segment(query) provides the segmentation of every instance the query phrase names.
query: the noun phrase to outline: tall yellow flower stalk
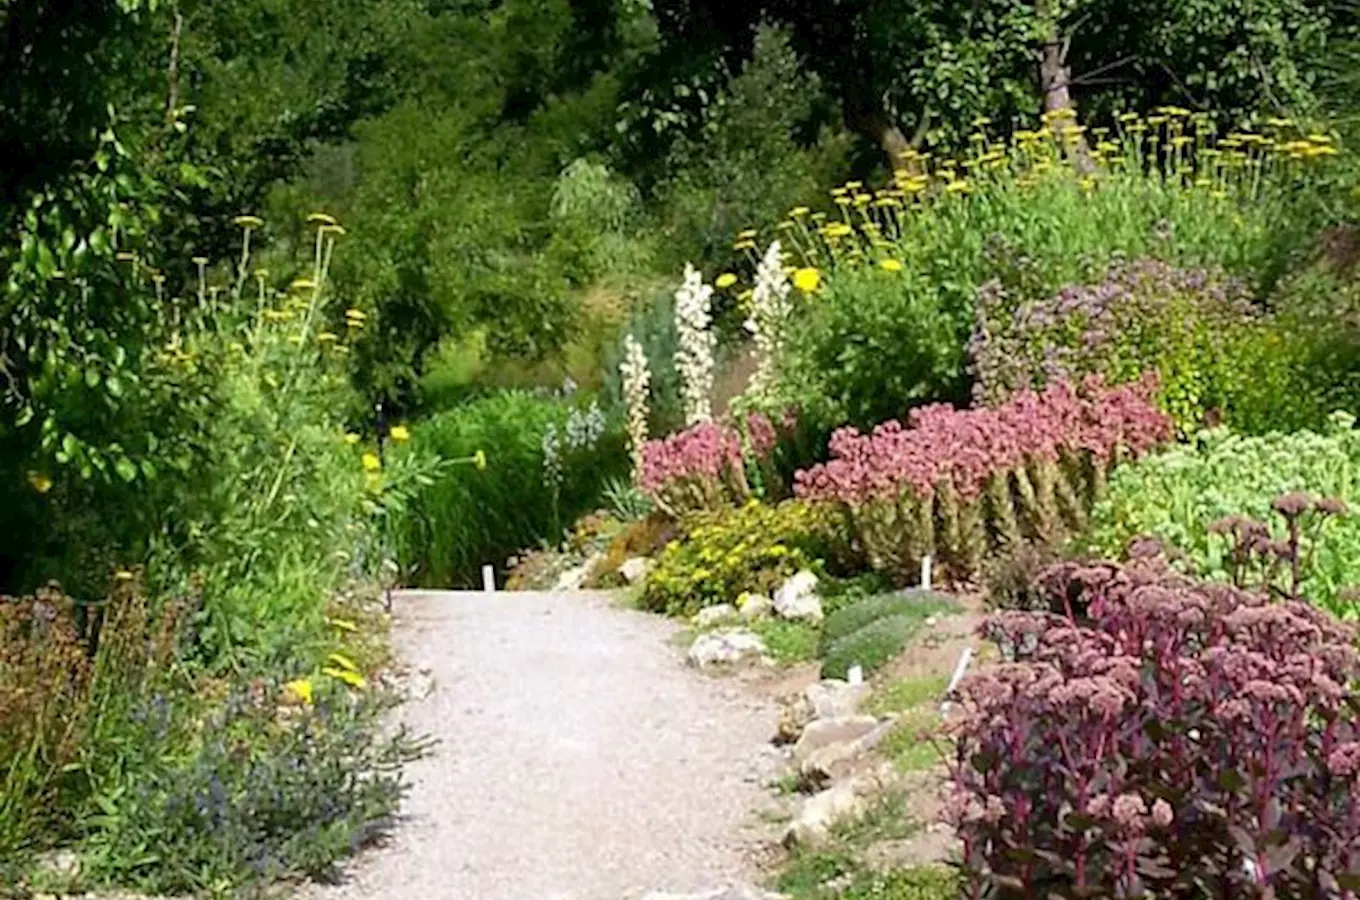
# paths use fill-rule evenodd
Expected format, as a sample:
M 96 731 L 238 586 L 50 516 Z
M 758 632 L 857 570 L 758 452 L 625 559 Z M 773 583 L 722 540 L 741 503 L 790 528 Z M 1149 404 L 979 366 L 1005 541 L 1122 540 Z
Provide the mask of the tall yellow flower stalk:
M 634 482 L 640 482 L 642 469 L 643 449 L 647 440 L 649 411 L 648 404 L 651 374 L 643 348 L 632 334 L 625 336 L 624 358 L 620 365 L 620 369 L 627 408 L 627 422 Z

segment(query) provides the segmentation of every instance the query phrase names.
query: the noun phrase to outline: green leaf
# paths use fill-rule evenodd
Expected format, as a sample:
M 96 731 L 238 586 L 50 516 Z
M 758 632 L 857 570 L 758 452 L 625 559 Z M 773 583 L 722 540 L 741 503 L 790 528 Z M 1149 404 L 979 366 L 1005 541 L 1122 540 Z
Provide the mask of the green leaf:
M 115 464 L 115 471 L 122 480 L 129 483 L 133 481 L 137 478 L 138 470 L 136 465 L 125 457 L 118 460 Z

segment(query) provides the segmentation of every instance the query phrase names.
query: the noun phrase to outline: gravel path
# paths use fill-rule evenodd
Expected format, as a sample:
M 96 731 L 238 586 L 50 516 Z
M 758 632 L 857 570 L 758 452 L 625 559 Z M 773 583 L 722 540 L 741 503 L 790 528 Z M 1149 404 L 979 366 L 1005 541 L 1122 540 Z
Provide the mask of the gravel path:
M 397 597 L 394 638 L 405 661 L 434 680 L 430 695 L 407 703 L 402 716 L 414 729 L 441 739 L 435 753 L 408 770 L 413 785 L 402 822 L 388 845 L 362 856 L 341 886 L 308 888 L 306 895 L 317 900 L 632 900 L 650 891 L 699 891 L 755 876 L 742 850 L 763 830 L 753 812 L 768 795 L 760 785 L 776 772 L 777 761 L 768 746 L 777 712 L 735 681 L 705 677 L 688 668 L 670 641 L 676 626 L 658 617 L 616 608 L 603 595 L 569 594 L 409 592 Z

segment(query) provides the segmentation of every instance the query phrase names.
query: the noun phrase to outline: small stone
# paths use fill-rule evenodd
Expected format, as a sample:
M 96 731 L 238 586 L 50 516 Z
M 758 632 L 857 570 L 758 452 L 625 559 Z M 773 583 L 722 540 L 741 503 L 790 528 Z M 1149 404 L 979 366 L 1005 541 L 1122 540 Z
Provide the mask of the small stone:
M 932 615 L 927 617 L 924 621 L 925 626 L 929 628 L 934 628 L 938 623 L 938 617 Z
M 807 800 L 784 833 L 783 842 L 786 847 L 816 848 L 825 844 L 830 836 L 832 828 L 841 823 L 862 817 L 865 810 L 865 801 L 853 784 L 844 783 L 820 792 Z
M 774 604 L 769 596 L 747 592 L 740 595 L 737 601 L 737 608 L 745 621 L 752 622 L 766 618 L 774 613 Z
M 773 604 L 775 612 L 783 618 L 794 620 L 803 620 L 819 624 L 824 618 L 821 600 L 816 591 L 818 580 L 815 574 L 804 569 L 786 580 L 774 595 Z
M 634 584 L 646 577 L 652 565 L 651 560 L 641 557 L 635 557 L 627 560 L 620 565 L 618 571 L 621 577 L 629 584 Z
M 764 661 L 768 650 L 760 637 L 745 629 L 725 629 L 703 634 L 698 637 L 688 651 L 688 662 L 701 668 L 724 664 L 729 665 L 753 661 Z
M 815 752 L 829 746 L 856 741 L 875 730 L 880 724 L 877 718 L 865 714 L 827 719 L 818 719 L 808 724 L 793 749 L 793 758 L 795 763 L 800 766 Z
M 563 572 L 556 580 L 553 587 L 553 592 L 567 592 L 580 590 L 583 585 L 590 570 L 592 564 L 587 563 L 571 568 Z
M 701 629 L 706 629 L 734 622 L 738 617 L 737 609 L 730 604 L 719 604 L 701 609 L 694 619 L 695 626 Z

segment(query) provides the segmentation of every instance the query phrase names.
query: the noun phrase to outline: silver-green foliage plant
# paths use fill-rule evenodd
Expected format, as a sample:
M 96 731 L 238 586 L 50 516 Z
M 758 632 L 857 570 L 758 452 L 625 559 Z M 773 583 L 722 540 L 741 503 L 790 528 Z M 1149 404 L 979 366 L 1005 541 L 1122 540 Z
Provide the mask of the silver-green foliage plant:
M 1337 412 L 1327 431 L 1243 436 L 1221 427 L 1202 432 L 1193 442 L 1121 467 L 1111 477 L 1107 494 L 1096 506 L 1085 548 L 1108 555 L 1121 553 L 1136 536 L 1154 536 L 1178 552 L 1178 565 L 1214 580 L 1231 580 L 1234 543 L 1211 527 L 1225 519 L 1239 517 L 1281 525 L 1272 505 L 1280 496 L 1298 492 L 1341 499 L 1353 507 L 1360 501 L 1360 435 L 1352 415 Z M 1346 599 L 1345 588 L 1360 583 L 1360 518 L 1345 515 L 1329 520 L 1316 536 L 1306 536 L 1302 550 L 1310 597 L 1333 612 L 1349 618 L 1360 611 Z

